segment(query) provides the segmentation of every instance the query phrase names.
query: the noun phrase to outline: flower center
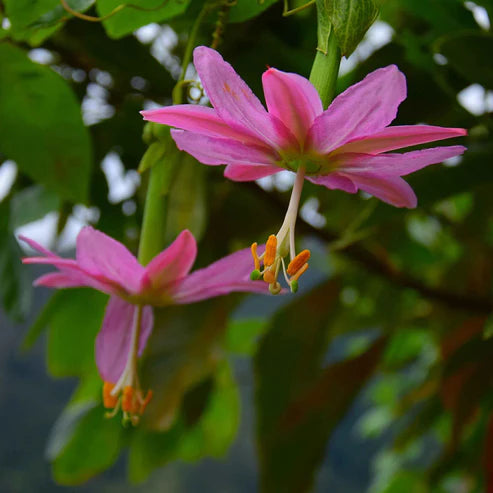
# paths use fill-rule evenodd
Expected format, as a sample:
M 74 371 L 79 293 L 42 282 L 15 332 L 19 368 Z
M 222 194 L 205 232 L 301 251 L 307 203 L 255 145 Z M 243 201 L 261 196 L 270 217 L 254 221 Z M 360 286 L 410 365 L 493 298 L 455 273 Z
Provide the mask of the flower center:
M 272 294 L 276 294 L 280 293 L 282 289 L 278 279 L 279 274 L 282 268 L 285 279 L 292 292 L 296 292 L 298 288 L 298 280 L 301 276 L 308 268 L 308 261 L 310 257 L 310 250 L 304 250 L 296 255 L 295 246 L 295 225 L 298 212 L 299 203 L 305 175 L 305 167 L 300 165 L 298 169 L 290 201 L 283 224 L 280 229 L 277 235 L 270 235 L 266 243 L 266 248 L 264 253 L 259 257 L 257 253 L 257 243 L 252 244 L 251 249 L 254 265 L 254 269 L 251 274 L 251 279 L 254 280 L 262 279 L 269 284 L 269 289 Z M 285 259 L 289 255 L 290 261 L 286 270 Z
M 121 408 L 123 415 L 123 424 L 130 423 L 137 425 L 148 404 L 152 400 L 153 392 L 149 389 L 145 395 L 141 388 L 138 376 L 137 367 L 139 336 L 140 337 L 142 318 L 142 306 L 139 305 L 136 309 L 132 332 L 130 349 L 125 367 L 117 383 L 108 382 L 104 382 L 103 387 L 103 404 L 106 409 L 112 409 L 105 415 L 110 418 L 115 416 Z

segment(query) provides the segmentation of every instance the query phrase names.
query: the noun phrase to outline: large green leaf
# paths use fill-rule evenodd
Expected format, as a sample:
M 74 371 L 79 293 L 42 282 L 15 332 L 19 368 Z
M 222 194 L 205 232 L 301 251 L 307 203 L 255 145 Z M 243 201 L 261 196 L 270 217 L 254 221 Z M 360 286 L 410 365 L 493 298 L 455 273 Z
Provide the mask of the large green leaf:
M 326 27 L 325 34 L 328 38 L 328 26 L 332 24 L 342 55 L 349 56 L 354 50 L 362 39 L 366 32 L 375 20 L 378 14 L 378 9 L 375 0 L 360 0 L 356 1 L 348 0 L 317 0 L 317 9 L 320 22 Z M 326 52 L 325 45 L 325 40 L 319 38 L 319 50 Z
M 370 377 L 378 361 L 385 342 L 381 338 L 361 355 L 323 368 L 322 363 L 327 346 L 328 324 L 335 311 L 339 290 L 338 282 L 329 281 L 305 296 L 299 298 L 273 320 L 272 327 L 262 341 L 255 362 L 256 384 L 256 398 L 258 414 L 257 438 L 260 456 L 261 490 L 267 492 L 275 491 L 294 492 L 309 491 L 313 481 L 315 470 L 322 459 L 328 438 L 348 409 L 361 388 Z
M 100 16 L 109 16 L 103 23 L 107 32 L 110 37 L 117 38 L 130 34 L 140 27 L 153 22 L 161 22 L 172 18 L 184 12 L 191 0 L 142 0 L 137 3 L 127 5 L 112 16 L 111 13 L 124 4 L 121 0 L 97 0 L 96 4 L 98 12 Z M 136 4 L 138 8 L 131 6 Z
M 21 171 L 60 195 L 64 199 L 74 202 L 85 202 L 87 198 L 91 166 L 91 146 L 88 132 L 82 121 L 79 104 L 67 83 L 51 69 L 32 62 L 21 49 L 3 43 L 0 47 L 0 112 L 2 116 L 0 123 L 0 152 L 17 163 Z

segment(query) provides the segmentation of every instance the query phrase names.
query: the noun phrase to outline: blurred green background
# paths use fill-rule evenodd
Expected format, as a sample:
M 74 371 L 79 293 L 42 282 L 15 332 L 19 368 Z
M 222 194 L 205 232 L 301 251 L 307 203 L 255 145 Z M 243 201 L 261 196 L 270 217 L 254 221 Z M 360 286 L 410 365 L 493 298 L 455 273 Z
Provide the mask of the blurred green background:
M 465 156 L 415 173 L 408 178 L 418 197 L 417 210 L 394 209 L 373 199 L 305 184 L 297 233 L 300 246 L 312 249 L 312 263 L 296 296 L 266 297 L 233 295 L 194 305 L 161 309 L 141 369 L 145 387 L 153 387 L 156 396 L 138 429 L 122 428 L 118 419 L 104 420 L 93 348 L 106 301 L 105 295 L 83 289 L 54 292 L 31 288 L 32 279 L 44 271 L 20 265 L 21 250 L 14 236 L 22 233 L 71 256 L 76 234 L 83 224 L 91 224 L 137 250 L 147 175 L 135 172 L 147 146 L 142 139 L 141 109 L 170 103 L 189 33 L 204 4 L 203 0 L 143 0 L 123 9 L 119 0 L 66 0 L 69 7 L 88 16 L 103 16 L 103 23 L 74 19 L 57 0 L 0 0 L 0 301 L 0 419 L 4 426 L 0 449 L 0 492 L 74 491 L 269 492 L 481 492 L 493 489 L 493 316 L 493 144 L 491 140 L 493 101 L 493 37 L 490 26 L 492 0 L 381 0 L 380 15 L 354 53 L 341 64 L 338 93 L 376 68 L 395 62 L 408 78 L 408 99 L 401 105 L 396 124 L 422 123 L 469 129 Z M 198 268 L 230 252 L 265 238 L 279 228 L 287 205 L 292 178 L 283 174 L 254 183 L 233 183 L 222 178 L 222 169 L 203 166 L 184 155 L 168 195 L 168 242 L 187 226 L 199 240 Z M 198 33 L 197 45 L 219 40 L 219 50 L 261 98 L 261 73 L 270 66 L 308 76 L 316 48 L 316 14 L 314 5 L 284 18 L 282 2 L 239 0 L 232 6 L 212 1 Z M 289 2 L 292 9 L 304 2 Z

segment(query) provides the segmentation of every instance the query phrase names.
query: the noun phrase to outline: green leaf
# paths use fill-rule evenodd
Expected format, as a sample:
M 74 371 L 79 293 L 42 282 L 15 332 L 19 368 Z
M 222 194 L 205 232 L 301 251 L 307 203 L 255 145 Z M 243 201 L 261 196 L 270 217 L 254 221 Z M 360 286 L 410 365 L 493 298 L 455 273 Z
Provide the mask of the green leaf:
M 59 5 L 59 0 L 4 0 L 6 14 L 11 24 L 11 26 L 8 32 L 16 41 L 26 41 L 33 45 L 38 45 L 45 39 L 53 34 L 62 25 L 47 27 L 49 28 L 32 27 L 38 19 L 52 10 Z
M 59 419 L 52 435 L 48 452 L 52 461 L 52 470 L 55 481 L 65 485 L 76 485 L 82 483 L 111 466 L 117 459 L 122 446 L 122 439 L 124 431 L 118 419 L 105 419 L 104 410 L 100 405 L 80 404 L 74 406 L 70 406 Z
M 330 32 L 329 25 L 332 25 L 342 54 L 347 57 L 352 53 L 364 36 L 366 32 L 376 19 L 378 12 L 378 8 L 374 0 L 317 0 L 317 8 L 319 23 L 322 27 L 322 32 L 318 31 L 320 36 L 318 49 L 325 53 L 327 52 L 326 41 Z
M 308 491 L 312 485 L 316 467 L 322 460 L 328 438 L 347 411 L 360 390 L 372 374 L 384 346 L 384 340 L 380 339 L 361 355 L 323 368 L 322 364 L 327 344 L 328 323 L 334 317 L 339 291 L 338 283 L 332 280 L 317 288 L 306 296 L 299 298 L 274 319 L 271 329 L 263 339 L 255 360 L 256 388 L 256 400 L 258 412 L 257 440 L 259 445 L 261 490 L 267 492 L 275 491 L 292 492 Z
M 3 116 L 0 122 L 0 152 L 17 163 L 21 171 L 67 200 L 74 202 L 86 202 L 91 168 L 91 146 L 88 132 L 82 121 L 79 104 L 67 83 L 51 69 L 32 62 L 21 49 L 3 43 L 0 47 L 0 112 Z
M 30 25 L 30 27 L 39 29 L 57 25 L 58 24 L 73 16 L 59 3 L 55 8 L 45 13 Z M 68 7 L 77 12 L 82 13 L 89 9 L 93 4 L 94 6 L 96 0 L 67 0 Z
M 108 35 L 113 38 L 119 38 L 124 36 L 130 34 L 137 29 L 152 22 L 161 22 L 172 18 L 184 12 L 188 6 L 191 0 L 141 0 L 140 2 L 130 5 L 137 5 L 138 8 L 127 5 L 121 8 L 125 4 L 120 0 L 97 0 L 96 4 L 99 15 L 103 17 L 111 14 L 117 9 L 116 13 L 107 18 L 103 23 Z
M 107 296 L 97 291 L 85 288 L 60 291 L 48 309 L 50 317 L 49 321 L 48 346 L 47 362 L 50 373 L 55 376 L 76 376 L 95 370 L 94 353 L 94 345 L 96 336 L 100 329 L 107 300 Z M 46 313 L 42 315 L 44 321 L 47 317 Z
M 243 22 L 258 15 L 264 11 L 279 0 L 237 0 L 231 9 L 228 19 L 231 22 Z
M 465 32 L 456 33 L 440 38 L 437 42 L 434 49 L 446 57 L 450 65 L 462 76 L 468 81 L 481 84 L 488 89 L 493 89 L 493 68 L 491 65 L 491 54 L 493 51 L 493 36 L 489 33 L 469 31 Z

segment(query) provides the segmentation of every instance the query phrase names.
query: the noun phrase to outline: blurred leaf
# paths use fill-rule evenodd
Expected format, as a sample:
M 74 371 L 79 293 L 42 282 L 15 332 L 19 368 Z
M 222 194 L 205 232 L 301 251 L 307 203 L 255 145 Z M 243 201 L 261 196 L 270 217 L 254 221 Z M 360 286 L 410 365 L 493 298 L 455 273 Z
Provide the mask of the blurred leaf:
M 67 83 L 51 69 L 32 62 L 21 49 L 3 43 L 0 47 L 0 63 L 2 67 L 0 74 L 0 111 L 3 116 L 0 122 L 0 152 L 15 161 L 21 170 L 33 179 L 59 194 L 62 198 L 74 202 L 85 202 L 87 198 L 91 166 L 91 148 L 88 131 L 83 124 L 80 112 L 80 107 Z
M 317 0 L 317 9 L 319 16 L 322 20 L 323 25 L 327 26 L 331 24 L 334 30 L 342 55 L 347 57 L 352 53 L 364 36 L 366 32 L 375 20 L 378 14 L 378 10 L 375 0 L 360 0 L 356 2 L 349 0 Z M 323 53 L 327 51 L 325 44 L 320 47 L 320 38 L 318 47 Z
M 257 347 L 258 340 L 268 327 L 268 321 L 264 318 L 258 317 L 233 320 L 229 322 L 226 337 L 226 349 L 234 353 L 244 355 L 253 355 Z
M 55 456 L 50 456 L 52 463 L 52 470 L 55 481 L 65 485 L 75 485 L 80 484 L 111 466 L 117 459 L 122 446 L 122 438 L 124 431 L 119 419 L 107 419 L 104 415 L 104 409 L 99 405 L 92 407 L 86 404 L 82 404 L 75 407 L 69 407 L 62 416 L 55 427 L 49 452 L 56 452 Z
M 156 467 L 160 467 L 173 460 L 195 461 L 205 456 L 221 457 L 226 453 L 236 434 L 239 421 L 239 399 L 238 390 L 232 376 L 231 370 L 227 364 L 220 364 L 212 379 L 213 387 L 210 393 L 205 407 L 199 419 L 191 426 L 187 424 L 187 420 L 179 417 L 167 432 L 152 432 L 139 427 L 130 446 L 129 469 L 129 474 L 131 481 L 144 481 Z
M 55 32 L 61 25 L 57 25 L 46 28 L 31 27 L 41 17 L 51 11 L 59 5 L 59 0 L 4 0 L 6 15 L 11 23 L 11 27 L 8 32 L 16 41 L 26 41 L 32 45 L 38 45 Z
M 169 197 L 167 221 L 167 229 L 166 233 L 168 241 L 172 241 L 183 229 L 189 229 L 199 242 L 206 227 L 207 207 L 205 191 L 205 178 L 206 170 L 204 166 L 187 153 L 180 153 L 180 159 L 177 165 L 177 169 L 169 193 Z
M 346 413 L 359 391 L 372 374 L 379 360 L 384 344 L 384 339 L 380 339 L 360 356 L 322 368 L 322 363 L 327 343 L 327 328 L 338 293 L 338 283 L 329 281 L 295 302 L 275 317 L 270 330 L 263 339 L 255 360 L 256 386 L 256 398 L 258 413 L 257 438 L 260 450 L 261 490 L 267 492 L 275 491 L 292 492 L 308 491 L 312 485 L 315 470 L 322 459 L 329 436 Z
M 431 345 L 433 340 L 429 330 L 425 329 L 400 329 L 391 338 L 387 346 L 383 359 L 384 366 L 392 368 L 399 367 L 410 362 L 421 354 L 425 347 Z
M 47 313 L 42 314 L 43 321 L 49 324 L 47 359 L 48 368 L 51 374 L 58 377 L 71 376 L 78 376 L 94 370 L 95 366 L 94 357 L 94 346 L 96 336 L 101 326 L 107 300 L 107 296 L 98 291 L 87 288 L 60 291 L 48 308 L 49 322 Z
M 459 72 L 459 74 L 472 83 L 478 83 L 482 85 L 487 89 L 493 89 L 493 68 L 491 64 L 491 54 L 493 51 L 493 36 L 489 33 L 473 31 L 474 32 L 461 32 L 448 35 L 439 39 L 436 44 L 436 50 L 447 58 L 450 65 Z
M 488 318 L 485 323 L 483 330 L 483 338 L 486 339 L 490 339 L 493 335 L 493 314 L 488 317 Z
M 231 9 L 229 15 L 228 20 L 231 22 L 242 22 L 258 15 L 265 10 L 275 3 L 280 0 L 237 0 Z
M 30 305 L 31 293 L 30 280 L 27 275 L 27 271 L 21 266 L 21 251 L 13 235 L 9 221 L 10 216 L 9 209 L 9 202 L 1 202 L 0 207 L 0 298 L 6 313 L 16 320 L 21 320 L 26 314 Z
M 130 34 L 134 31 L 143 26 L 155 22 L 161 22 L 172 18 L 184 12 L 191 0 L 142 0 L 138 3 L 128 5 L 136 5 L 140 8 L 135 8 L 127 5 L 116 13 L 102 22 L 109 36 L 114 38 L 118 38 Z M 121 0 L 96 0 L 96 4 L 99 15 L 103 17 L 108 15 L 122 4 Z
M 152 429 L 167 430 L 172 426 L 182 402 L 184 395 L 198 383 L 202 381 L 214 372 L 220 357 L 220 344 L 226 328 L 228 314 L 234 305 L 230 297 L 200 303 L 185 307 L 171 306 L 155 310 L 155 319 L 154 330 L 147 351 L 143 374 L 145 385 L 154 390 L 154 397 L 145 413 L 146 422 Z
M 61 204 L 59 197 L 54 193 L 39 185 L 35 185 L 24 189 L 14 195 L 11 201 L 11 221 L 13 229 L 42 218 L 50 212 L 58 210 Z
M 59 3 L 54 9 L 47 12 L 29 26 L 37 29 L 54 25 L 68 19 L 73 16 Z M 68 7 L 77 12 L 82 13 L 89 9 L 93 4 L 94 6 L 96 0 L 67 0 Z
M 421 472 L 404 471 L 400 471 L 394 476 L 392 478 L 387 486 L 381 490 L 381 493 L 401 493 L 405 491 L 415 493 L 428 493 L 429 490 L 425 480 Z

